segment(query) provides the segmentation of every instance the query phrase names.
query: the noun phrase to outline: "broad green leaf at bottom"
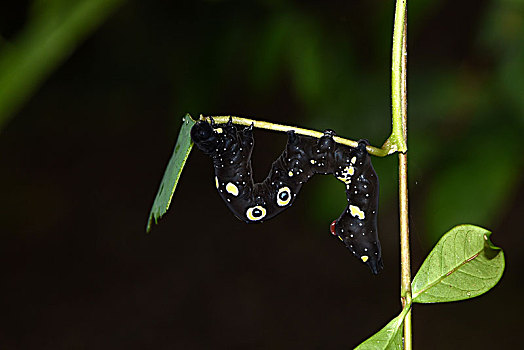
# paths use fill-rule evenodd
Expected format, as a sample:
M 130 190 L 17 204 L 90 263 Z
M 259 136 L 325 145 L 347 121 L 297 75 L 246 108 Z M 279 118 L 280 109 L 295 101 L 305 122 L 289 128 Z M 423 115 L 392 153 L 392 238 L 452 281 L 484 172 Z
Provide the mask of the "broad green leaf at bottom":
M 411 307 L 406 307 L 401 313 L 401 314 L 392 320 L 384 327 L 379 331 L 359 345 L 355 350 L 391 350 L 396 349 L 401 350 L 403 347 L 403 337 L 402 339 L 403 332 L 404 318 Z
M 485 229 L 474 225 L 461 225 L 455 227 L 444 235 L 436 245 L 423 263 L 412 282 L 412 290 L 413 302 L 423 303 L 446 302 L 468 299 L 483 294 L 497 284 L 501 277 L 505 266 L 503 250 L 494 246 L 489 239 L 491 233 Z
M 196 122 L 188 113 L 182 120 L 182 124 L 174 150 L 166 169 L 156 196 L 150 212 L 149 218 L 147 223 L 146 232 L 151 231 L 151 225 L 154 219 L 155 225 L 168 209 L 170 205 L 172 197 L 185 164 L 193 145 L 190 134 L 191 128 Z

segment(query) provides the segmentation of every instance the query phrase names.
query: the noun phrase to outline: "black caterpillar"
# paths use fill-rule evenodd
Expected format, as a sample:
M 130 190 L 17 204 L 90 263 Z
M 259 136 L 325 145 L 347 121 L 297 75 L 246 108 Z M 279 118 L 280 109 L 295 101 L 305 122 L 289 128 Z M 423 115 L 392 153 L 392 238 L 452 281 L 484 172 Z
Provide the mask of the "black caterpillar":
M 346 185 L 346 192 L 348 205 L 337 220 L 331 224 L 331 232 L 346 244 L 348 249 L 370 267 L 371 271 L 376 275 L 382 268 L 381 247 L 378 239 L 377 228 L 377 219 L 379 182 L 366 149 L 367 141 L 361 140 L 356 148 L 338 144 L 333 140 L 334 132 L 328 129 L 320 139 L 299 135 L 292 131 L 288 132 L 288 141 L 285 150 L 272 165 L 270 173 L 262 183 L 253 184 L 251 161 L 251 156 L 254 143 L 253 134 L 253 126 L 242 128 L 235 126 L 231 120 L 226 124 L 218 124 L 199 121 L 192 127 L 191 136 L 197 147 L 212 158 L 215 171 L 215 183 L 220 195 L 230 210 L 240 219 L 248 223 L 265 221 L 275 216 L 292 205 L 303 184 L 315 174 L 332 174 Z

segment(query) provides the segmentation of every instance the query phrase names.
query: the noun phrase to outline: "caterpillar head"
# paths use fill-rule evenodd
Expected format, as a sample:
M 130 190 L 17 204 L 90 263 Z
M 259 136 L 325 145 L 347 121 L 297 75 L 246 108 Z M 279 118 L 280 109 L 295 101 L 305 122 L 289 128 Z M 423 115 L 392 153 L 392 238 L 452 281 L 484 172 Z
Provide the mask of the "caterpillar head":
M 191 132 L 191 137 L 197 147 L 207 154 L 211 154 L 216 147 L 218 140 L 218 136 L 211 124 L 205 121 L 200 120 L 192 127 Z
M 383 267 L 383 263 L 381 255 L 381 247 L 377 236 L 369 233 L 366 236 L 366 230 L 353 221 L 353 225 L 349 224 L 343 220 L 339 219 L 333 221 L 330 227 L 331 233 L 339 238 L 351 252 L 370 268 L 373 274 L 378 274 Z

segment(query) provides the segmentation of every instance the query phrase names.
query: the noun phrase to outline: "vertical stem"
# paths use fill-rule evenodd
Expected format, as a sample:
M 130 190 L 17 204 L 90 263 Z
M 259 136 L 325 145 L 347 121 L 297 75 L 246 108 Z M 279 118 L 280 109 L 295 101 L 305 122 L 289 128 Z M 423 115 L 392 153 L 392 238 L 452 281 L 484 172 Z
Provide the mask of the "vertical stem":
M 400 238 L 401 260 L 401 297 L 403 308 L 407 305 L 411 305 L 411 279 L 410 258 L 409 235 L 408 206 L 407 170 L 407 153 L 399 153 L 399 187 L 400 221 Z M 404 349 L 408 350 L 412 350 L 412 335 L 411 312 L 409 310 L 404 320 Z
M 393 38 L 392 57 L 392 76 L 391 80 L 392 86 L 392 132 L 385 144 L 392 144 L 391 147 L 397 151 L 402 152 L 407 152 L 407 144 L 405 136 L 405 125 L 402 119 L 403 111 L 402 113 L 405 97 L 402 93 L 406 90 L 401 86 L 405 85 L 405 69 L 403 69 L 406 57 L 404 49 L 405 25 L 406 21 L 406 4 L 407 0 L 397 0 L 395 13 Z
M 401 296 L 403 307 L 411 305 L 412 298 L 411 289 L 410 247 L 409 244 L 409 219 L 408 196 L 407 165 L 407 151 L 403 153 L 399 153 L 399 195 L 400 217 L 400 237 L 401 259 Z M 404 16 L 402 43 L 401 78 L 401 114 L 403 138 L 407 146 L 407 48 L 407 16 Z M 412 333 L 411 310 L 406 315 L 404 322 L 404 349 L 408 350 L 412 350 Z

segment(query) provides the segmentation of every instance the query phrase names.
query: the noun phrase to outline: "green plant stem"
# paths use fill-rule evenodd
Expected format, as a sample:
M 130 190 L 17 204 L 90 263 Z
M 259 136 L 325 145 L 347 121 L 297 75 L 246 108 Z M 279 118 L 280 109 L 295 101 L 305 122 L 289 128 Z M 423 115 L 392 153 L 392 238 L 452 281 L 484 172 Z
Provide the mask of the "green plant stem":
M 407 176 L 407 153 L 399 153 L 399 193 L 400 215 L 400 238 L 401 260 L 401 298 L 403 307 L 410 305 L 412 300 L 411 287 L 410 249 L 409 242 L 408 199 Z M 404 349 L 409 350 L 412 348 L 411 343 L 412 336 L 411 311 L 409 311 L 404 320 Z
M 392 132 L 383 147 L 390 148 L 395 151 L 403 152 L 407 152 L 407 143 L 404 134 L 401 114 L 402 114 L 403 97 L 402 92 L 403 77 L 402 63 L 405 57 L 403 53 L 403 40 L 405 32 L 406 6 L 407 0 L 397 0 L 396 5 L 394 24 L 392 55 Z
M 403 308 L 412 303 L 409 234 L 408 182 L 407 179 L 407 167 L 408 163 L 407 152 L 407 27 L 406 0 L 397 0 L 394 31 L 392 62 L 392 102 L 393 108 L 392 115 L 393 121 L 392 142 L 397 142 L 399 153 L 399 191 L 400 227 L 401 271 L 401 297 Z M 412 350 L 412 333 L 411 310 L 406 315 L 404 322 L 404 349 L 408 350 Z
M 323 132 L 291 126 L 256 120 L 231 116 L 209 116 L 207 117 L 201 116 L 199 120 L 205 120 L 209 122 L 211 118 L 217 123 L 226 123 L 231 119 L 234 124 L 243 125 L 247 126 L 252 125 L 256 128 L 266 129 L 274 131 L 285 132 L 293 130 L 298 134 L 308 136 L 319 138 L 323 136 Z M 372 146 L 367 146 L 368 153 L 375 156 L 382 157 L 392 153 L 389 148 L 379 148 Z M 357 141 L 351 140 L 336 136 L 334 136 L 335 142 L 353 147 L 357 147 L 358 143 Z

